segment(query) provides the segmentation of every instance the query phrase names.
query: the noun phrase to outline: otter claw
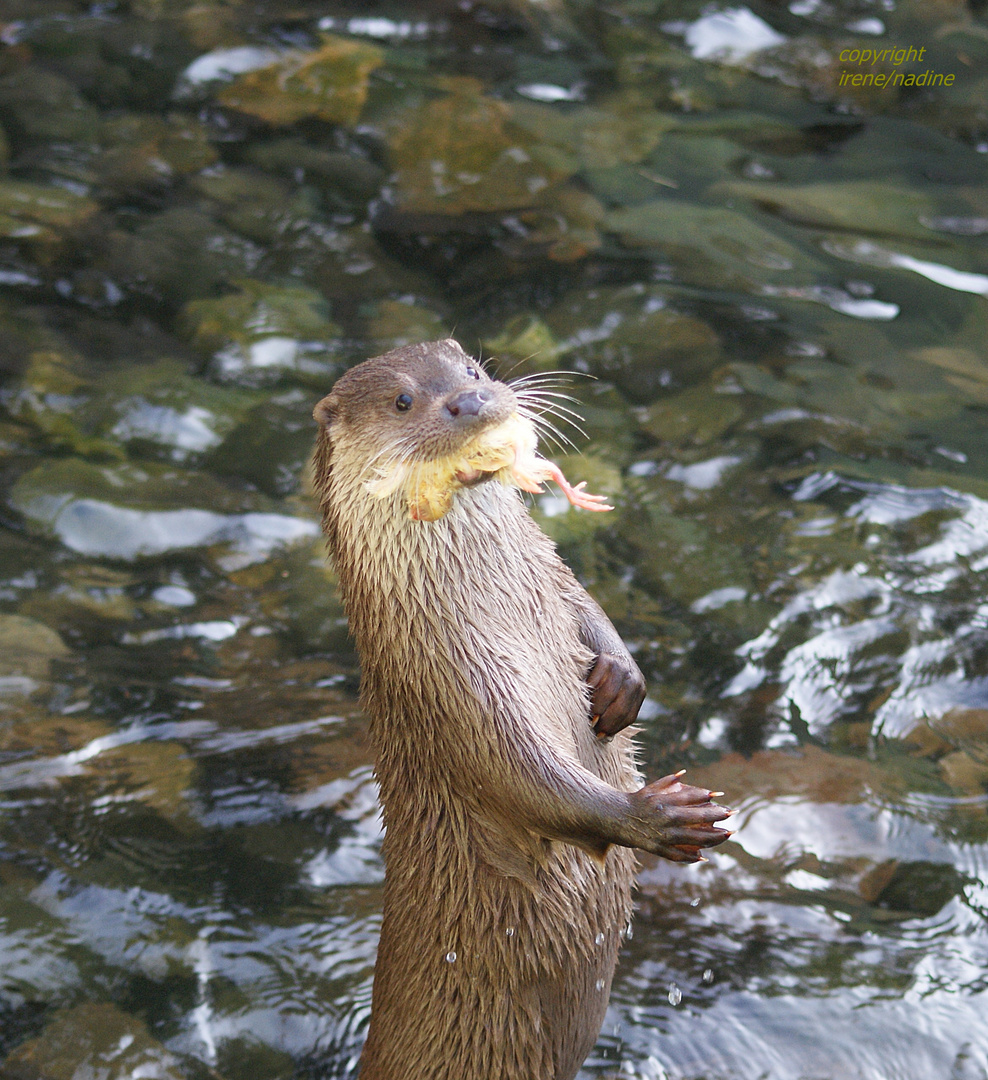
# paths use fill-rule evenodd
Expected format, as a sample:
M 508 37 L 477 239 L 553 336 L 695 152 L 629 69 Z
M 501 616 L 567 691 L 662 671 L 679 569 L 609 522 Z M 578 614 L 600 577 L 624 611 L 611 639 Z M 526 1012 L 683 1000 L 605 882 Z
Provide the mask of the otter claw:
M 684 770 L 649 784 L 636 793 L 636 797 L 644 803 L 647 810 L 643 823 L 650 835 L 642 846 L 647 850 L 676 862 L 691 862 L 704 861 L 699 850 L 723 843 L 732 835 L 731 831 L 715 827 L 715 822 L 722 821 L 733 815 L 732 811 L 713 802 L 715 792 L 680 782 Z

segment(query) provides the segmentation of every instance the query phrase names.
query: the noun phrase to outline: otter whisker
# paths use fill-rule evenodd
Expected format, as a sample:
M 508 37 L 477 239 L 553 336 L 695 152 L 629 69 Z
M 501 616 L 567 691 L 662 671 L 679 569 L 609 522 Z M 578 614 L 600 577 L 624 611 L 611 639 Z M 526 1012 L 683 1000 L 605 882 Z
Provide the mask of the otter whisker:
M 371 457 L 362 470 L 362 475 L 374 468 L 385 471 L 394 464 L 400 464 L 406 461 L 413 446 L 412 440 L 406 437 L 397 439 L 386 445 L 379 451 Z M 380 464 L 382 458 L 386 459 Z
M 383 447 L 378 453 L 374 454 L 361 470 L 357 478 L 359 482 L 365 485 L 373 493 L 382 497 L 397 489 L 407 476 L 407 469 L 413 447 L 411 441 L 407 437 L 397 439 Z
M 581 400 L 573 395 L 562 393 L 558 391 L 540 388 L 525 388 L 515 392 L 516 396 L 523 397 L 550 399 L 568 401 L 578 404 L 582 404 Z
M 563 452 L 579 452 L 579 448 L 573 440 L 560 429 L 550 422 L 542 418 L 533 421 L 540 438 L 555 445 Z
M 578 413 L 556 403 L 534 400 L 525 398 L 519 402 L 540 416 L 550 415 L 574 428 L 582 437 L 586 437 L 586 433 L 582 425 L 585 423 L 585 418 Z
M 538 355 L 542 350 L 537 350 L 528 355 L 517 360 L 503 375 L 499 375 L 499 381 L 505 382 L 511 385 L 508 381 L 508 376 L 520 366 L 526 363 Z M 533 375 L 523 377 L 528 378 L 535 377 Z
M 532 389 L 524 389 L 516 393 L 516 397 L 526 399 L 552 401 L 567 401 L 577 405 L 581 405 L 582 401 L 574 396 L 546 390 Z
M 570 408 L 557 402 L 548 401 L 536 395 L 528 396 L 527 394 L 519 396 L 519 401 L 540 413 L 551 413 L 561 420 L 574 421 L 585 424 L 586 418 L 575 409 Z
M 542 372 L 535 372 L 520 377 L 507 383 L 513 389 L 521 385 L 532 384 L 539 385 L 546 384 L 551 380 L 559 385 L 569 385 L 574 377 L 580 377 L 594 379 L 596 378 L 588 373 L 561 369 Z
M 578 452 L 578 447 L 567 435 L 541 414 L 528 409 L 523 406 L 519 406 L 519 413 L 533 424 L 539 439 L 554 444 L 560 451 L 567 452 L 567 447 L 571 448 L 574 452 Z

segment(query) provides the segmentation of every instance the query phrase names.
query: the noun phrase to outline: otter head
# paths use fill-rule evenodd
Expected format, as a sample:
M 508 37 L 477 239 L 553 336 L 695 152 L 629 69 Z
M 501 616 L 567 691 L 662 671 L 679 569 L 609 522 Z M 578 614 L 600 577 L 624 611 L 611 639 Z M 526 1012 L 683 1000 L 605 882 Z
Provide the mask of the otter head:
M 362 494 L 381 499 L 400 491 L 405 494 L 410 518 L 432 522 L 447 513 L 458 490 L 510 470 L 518 457 L 534 453 L 536 438 L 532 422 L 519 415 L 516 397 L 508 386 L 491 378 L 453 339 L 404 347 L 357 365 L 338 379 L 331 392 L 313 411 L 321 430 L 315 460 L 315 477 L 327 512 L 333 473 L 358 481 Z

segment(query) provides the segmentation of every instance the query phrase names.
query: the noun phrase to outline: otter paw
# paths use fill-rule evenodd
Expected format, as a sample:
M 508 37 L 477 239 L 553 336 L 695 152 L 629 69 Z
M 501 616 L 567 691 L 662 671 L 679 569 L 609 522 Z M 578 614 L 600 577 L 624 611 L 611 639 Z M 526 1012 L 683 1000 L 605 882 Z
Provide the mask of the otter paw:
M 681 772 L 656 781 L 635 792 L 632 798 L 637 804 L 641 822 L 647 831 L 647 839 L 640 846 L 644 849 L 675 862 L 689 863 L 705 861 L 700 853 L 701 849 L 721 844 L 732 835 L 730 831 L 714 827 L 714 823 L 732 816 L 733 811 L 714 803 L 713 799 L 720 793 L 682 783 Z
M 646 694 L 646 684 L 642 674 L 630 656 L 601 653 L 597 658 L 586 680 L 591 692 L 590 703 L 595 733 L 600 738 L 614 735 L 635 721 Z

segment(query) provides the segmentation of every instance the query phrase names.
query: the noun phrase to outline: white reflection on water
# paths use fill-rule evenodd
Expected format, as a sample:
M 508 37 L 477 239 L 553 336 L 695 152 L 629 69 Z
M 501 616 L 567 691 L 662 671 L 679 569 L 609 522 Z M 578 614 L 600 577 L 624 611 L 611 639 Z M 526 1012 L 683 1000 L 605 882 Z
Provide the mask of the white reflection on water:
M 791 857 L 810 852 L 824 862 L 852 858 L 866 858 L 877 863 L 892 858 L 908 861 L 918 860 L 956 865 L 957 849 L 938 837 L 930 825 L 888 808 L 859 803 L 816 803 L 794 796 L 777 798 L 769 802 L 753 802 L 742 805 L 737 816 L 738 833 L 735 839 L 749 854 L 762 859 L 772 859 L 787 854 Z
M 983 993 L 966 998 L 943 994 L 908 1000 L 867 1000 L 868 992 L 850 990 L 824 997 L 782 993 L 766 997 L 745 990 L 721 997 L 710 1009 L 684 1007 L 664 1010 L 660 1018 L 631 1019 L 628 1009 L 612 1007 L 606 1024 L 615 1013 L 628 1065 L 619 1076 L 647 1080 L 705 1077 L 714 1080 L 804 1080 L 808 1077 L 840 1078 L 844 1080 L 900 1080 L 904 1078 L 981 1078 L 988 1068 L 988 1045 L 984 1032 L 987 1003 Z
M 321 734 L 328 726 L 343 723 L 342 717 L 324 716 L 315 719 L 251 730 L 239 730 L 204 719 L 146 724 L 132 724 L 91 740 L 79 749 L 63 754 L 0 765 L 0 791 L 15 791 L 41 787 L 63 778 L 83 775 L 85 764 L 102 754 L 126 745 L 150 741 L 179 740 L 192 746 L 196 755 L 223 754 L 250 749 L 266 743 L 283 744 L 304 736 Z
M 28 987 L 46 986 L 52 999 L 68 998 L 83 980 L 116 978 L 118 972 L 139 973 L 154 981 L 186 972 L 198 988 L 198 1007 L 184 1015 L 181 1032 L 165 1043 L 170 1050 L 211 1060 L 227 1040 L 259 1041 L 280 1052 L 301 1056 L 341 1042 L 353 1046 L 364 1032 L 354 1029 L 352 1010 L 367 994 L 377 940 L 379 918 L 321 911 L 312 918 L 278 924 L 244 913 L 234 916 L 221 905 L 188 905 L 172 896 L 141 887 L 118 889 L 75 882 L 56 870 L 19 902 L 34 927 L 40 920 L 50 928 L 48 934 L 10 932 L 11 907 L 0 894 L 0 950 L 5 958 L 4 976 L 18 975 Z M 211 996 L 210 984 L 224 987 L 223 995 Z M 73 955 L 76 963 L 54 958 Z
M 686 43 L 695 59 L 719 61 L 728 64 L 738 64 L 760 50 L 777 46 L 787 39 L 745 6 L 718 11 L 709 12 L 694 22 L 682 28 Z M 668 24 L 662 28 L 672 31 L 680 28 L 672 24 Z
M 251 46 L 238 46 L 238 47 L 218 49 L 200 56 L 188 66 L 179 78 L 175 94 L 176 98 L 187 95 L 193 87 L 212 81 L 229 79 L 236 75 L 268 66 L 277 61 L 282 53 L 271 48 Z
M 136 510 L 93 499 L 67 497 L 60 501 L 49 497 L 40 497 L 19 508 L 26 516 L 47 523 L 64 545 L 79 554 L 128 560 L 222 543 L 229 544 L 233 551 L 224 564 L 230 569 L 265 559 L 277 548 L 319 535 L 319 527 L 315 522 L 282 514 L 266 513 L 226 514 L 195 508 L 155 511 Z
M 354 884 L 378 884 L 384 881 L 384 866 L 380 854 L 380 844 L 383 837 L 383 818 L 380 806 L 378 785 L 374 779 L 370 766 L 354 770 L 348 777 L 328 783 L 312 791 L 292 797 L 292 803 L 297 809 L 308 810 L 318 807 L 335 808 L 338 817 L 352 823 L 352 833 L 342 838 L 335 848 L 325 848 L 307 862 L 303 871 L 304 878 L 314 887 L 323 887 Z
M 174 460 L 182 460 L 190 454 L 203 452 L 219 444 L 222 438 L 216 429 L 220 422 L 214 413 L 200 406 L 191 405 L 182 410 L 169 406 L 152 404 L 141 399 L 131 399 L 118 403 L 117 408 L 122 416 L 111 430 L 111 434 L 122 441 L 144 439 L 172 447 Z
M 873 526 L 899 528 L 931 512 L 951 515 L 939 525 L 939 536 L 931 542 L 925 532 L 914 548 L 875 564 L 858 563 L 850 569 L 840 569 L 792 597 L 759 634 L 736 650 L 745 663 L 721 694 L 725 697 L 737 696 L 772 680 L 782 687 L 776 706 L 782 715 L 794 705 L 812 733 L 824 732 L 836 718 L 862 707 L 860 698 L 883 681 L 891 686 L 888 698 L 874 712 L 874 730 L 894 737 L 906 734 L 923 716 L 937 716 L 954 707 L 988 706 L 988 676 L 971 667 L 988 626 L 981 605 L 934 606 L 926 599 L 966 581 L 975 588 L 975 575 L 988 568 L 988 501 L 946 488 L 912 489 L 897 485 L 845 480 L 830 472 L 806 477 L 792 497 L 798 502 L 817 500 L 835 488 L 861 495 L 844 513 L 846 518 Z
M 837 257 L 878 267 L 906 269 L 945 287 L 958 291 L 988 296 L 988 276 L 959 270 L 942 264 L 931 262 L 886 249 L 868 241 L 841 242 L 837 241 L 825 241 L 822 246 L 828 253 Z

